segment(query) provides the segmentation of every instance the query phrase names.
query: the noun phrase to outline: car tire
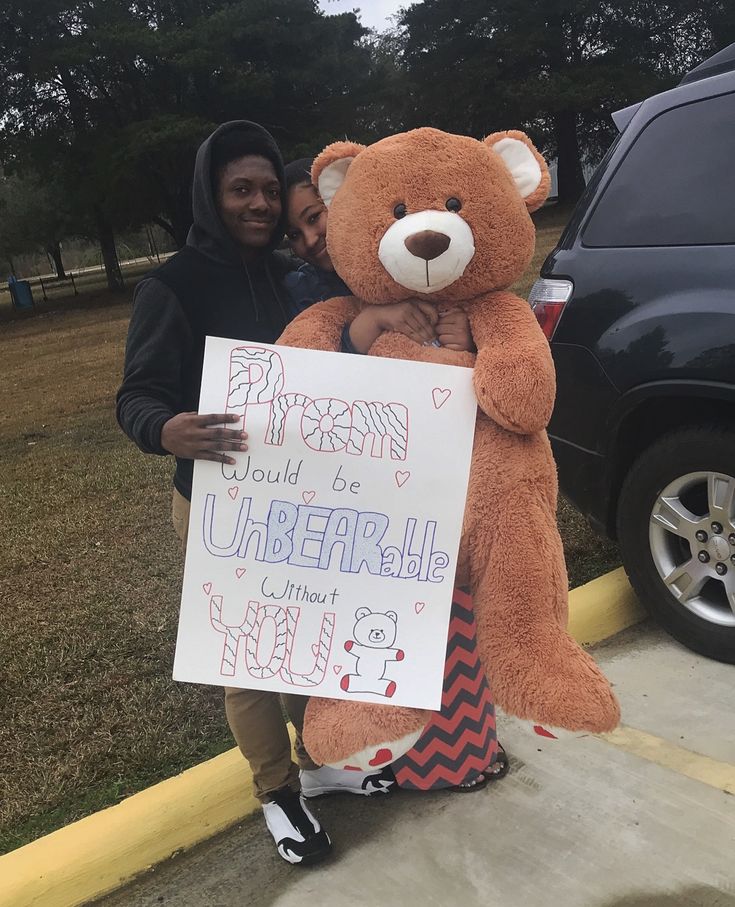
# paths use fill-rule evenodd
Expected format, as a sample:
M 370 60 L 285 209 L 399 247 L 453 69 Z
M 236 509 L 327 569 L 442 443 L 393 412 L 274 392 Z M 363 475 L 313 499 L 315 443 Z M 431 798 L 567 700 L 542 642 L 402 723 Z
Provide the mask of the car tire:
M 618 501 L 617 529 L 624 565 L 632 585 L 646 609 L 675 639 L 694 651 L 721 662 L 735 663 L 735 501 L 735 430 L 716 426 L 701 426 L 679 430 L 663 436 L 637 457 L 624 479 Z

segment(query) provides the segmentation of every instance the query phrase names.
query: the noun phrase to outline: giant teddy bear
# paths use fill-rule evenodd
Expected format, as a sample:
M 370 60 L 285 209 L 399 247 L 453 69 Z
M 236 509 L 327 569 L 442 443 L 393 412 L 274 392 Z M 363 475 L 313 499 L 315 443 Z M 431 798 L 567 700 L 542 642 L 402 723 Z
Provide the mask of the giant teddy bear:
M 527 137 L 518 131 L 496 133 L 481 141 L 424 127 L 365 146 L 341 141 L 327 147 L 314 162 L 312 178 L 329 209 L 328 249 L 336 270 L 355 294 L 316 304 L 293 321 L 279 341 L 286 345 L 339 351 L 343 328 L 366 306 L 416 299 L 434 304 L 440 312 L 458 306 L 467 312 L 477 355 L 417 344 L 402 334 L 386 332 L 371 346 L 370 355 L 473 367 L 478 414 L 456 583 L 468 583 L 474 598 L 479 655 L 499 705 L 516 716 L 573 730 L 606 731 L 618 724 L 620 709 L 605 677 L 567 632 L 567 574 L 556 520 L 557 476 L 545 430 L 555 399 L 555 376 L 549 346 L 528 304 L 506 289 L 523 274 L 533 254 L 536 233 L 530 215 L 548 196 L 549 174 L 544 160 Z M 314 759 L 323 763 L 366 768 L 390 763 L 413 745 L 431 714 L 420 710 L 349 701 L 312 698 L 307 709 L 303 740 Z M 435 439 L 451 464 L 451 438 Z

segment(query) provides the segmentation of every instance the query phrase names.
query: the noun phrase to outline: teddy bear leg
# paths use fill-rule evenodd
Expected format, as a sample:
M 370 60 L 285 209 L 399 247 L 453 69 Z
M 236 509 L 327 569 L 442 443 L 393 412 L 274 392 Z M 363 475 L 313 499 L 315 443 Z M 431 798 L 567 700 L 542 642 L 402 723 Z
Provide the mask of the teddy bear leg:
M 356 674 L 344 674 L 340 682 L 340 686 L 343 691 L 355 693 L 372 693 L 390 698 L 393 696 L 397 688 L 395 681 L 383 678 L 371 678 Z
M 620 717 L 619 706 L 607 680 L 592 659 L 566 631 L 568 597 L 567 578 L 562 545 L 554 514 L 549 505 L 530 494 L 511 495 L 502 513 L 498 514 L 485 539 L 476 537 L 472 552 L 473 589 L 479 652 L 499 705 L 516 716 L 573 730 L 607 731 L 617 726 Z
M 316 763 L 341 768 L 355 768 L 364 771 L 388 765 L 411 749 L 433 714 L 424 710 L 376 705 L 370 703 L 312 697 L 306 709 L 304 725 L 303 740 L 309 754 Z

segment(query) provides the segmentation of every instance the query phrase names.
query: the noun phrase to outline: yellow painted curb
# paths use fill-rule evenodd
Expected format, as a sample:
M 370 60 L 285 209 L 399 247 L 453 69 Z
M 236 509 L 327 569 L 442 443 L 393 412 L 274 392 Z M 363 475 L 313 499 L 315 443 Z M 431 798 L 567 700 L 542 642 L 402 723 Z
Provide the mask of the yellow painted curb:
M 111 891 L 180 850 L 188 848 L 232 825 L 259 807 L 253 793 L 252 776 L 239 750 L 234 749 L 130 797 L 119 804 L 94 814 L 56 831 L 0 858 L 0 906 L 5 907 L 73 907 Z
M 729 794 L 735 794 L 735 764 L 722 762 L 685 748 L 659 737 L 637 729 L 625 726 L 621 726 L 612 732 L 599 735 L 599 738 L 612 745 L 632 754 Z
M 571 591 L 569 598 L 569 616 L 568 629 L 572 636 L 582 645 L 592 645 L 602 641 L 618 633 L 643 619 L 645 612 L 635 595 L 622 567 Z
M 237 749 L 232 750 L 130 797 L 118 805 L 105 809 L 0 857 L 0 907 L 74 907 L 112 891 L 178 851 L 188 849 L 240 821 L 258 809 L 249 768 Z M 569 630 L 580 643 L 590 645 L 613 635 L 640 620 L 644 614 L 627 581 L 622 568 L 571 591 L 569 605 Z

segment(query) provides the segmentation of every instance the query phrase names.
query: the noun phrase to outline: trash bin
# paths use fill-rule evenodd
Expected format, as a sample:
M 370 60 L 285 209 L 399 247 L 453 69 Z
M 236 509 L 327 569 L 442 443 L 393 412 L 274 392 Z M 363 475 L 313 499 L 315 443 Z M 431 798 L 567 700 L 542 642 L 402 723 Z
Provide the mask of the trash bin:
M 34 304 L 31 287 L 29 281 L 17 280 L 14 276 L 8 277 L 8 286 L 11 296 L 12 303 L 14 307 L 19 309 L 32 308 Z

